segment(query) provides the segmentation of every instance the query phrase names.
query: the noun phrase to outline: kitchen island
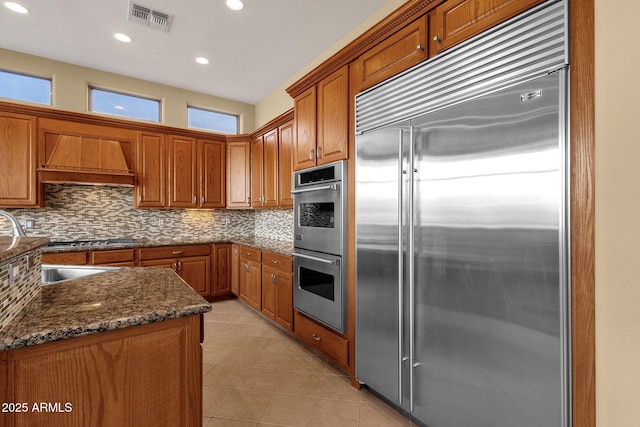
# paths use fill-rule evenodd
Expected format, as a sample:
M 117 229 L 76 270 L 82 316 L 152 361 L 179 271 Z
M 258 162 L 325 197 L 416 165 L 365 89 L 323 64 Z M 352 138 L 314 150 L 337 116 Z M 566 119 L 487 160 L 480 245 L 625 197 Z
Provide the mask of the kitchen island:
M 166 426 L 200 426 L 202 422 L 202 314 L 211 310 L 211 306 L 172 271 L 165 269 L 124 268 L 42 287 L 40 291 L 0 332 L 0 426 L 136 426 L 143 425 Z

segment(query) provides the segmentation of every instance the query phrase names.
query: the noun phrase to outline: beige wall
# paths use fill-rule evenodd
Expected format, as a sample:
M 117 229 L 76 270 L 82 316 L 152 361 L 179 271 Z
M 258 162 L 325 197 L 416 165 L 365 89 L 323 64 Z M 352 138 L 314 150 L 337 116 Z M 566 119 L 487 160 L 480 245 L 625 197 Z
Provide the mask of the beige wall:
M 640 17 L 640 2 L 636 0 L 596 0 L 596 282 L 596 353 L 597 427 L 640 426 L 640 113 L 640 26 L 636 25 Z
M 302 69 L 292 76 L 279 87 L 264 98 L 257 104 L 255 109 L 256 115 L 256 127 L 259 127 L 293 107 L 293 100 L 286 92 L 286 88 L 290 86 L 345 46 L 406 2 L 406 0 L 389 0 L 379 9 L 372 15 L 365 19 L 356 27 L 337 42 Z
M 51 60 L 4 49 L 0 49 L 0 69 L 2 69 L 53 78 L 53 108 L 68 111 L 88 113 L 88 86 L 94 86 L 162 100 L 162 123 L 169 126 L 187 128 L 186 105 L 194 106 L 240 115 L 240 132 L 250 132 L 255 129 L 255 109 L 253 105 L 185 90 L 110 73 Z

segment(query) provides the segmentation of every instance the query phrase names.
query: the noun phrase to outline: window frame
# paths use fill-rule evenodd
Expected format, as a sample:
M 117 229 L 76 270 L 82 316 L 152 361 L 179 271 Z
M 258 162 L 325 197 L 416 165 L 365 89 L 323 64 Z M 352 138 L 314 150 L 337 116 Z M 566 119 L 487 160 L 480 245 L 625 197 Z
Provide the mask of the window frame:
M 119 90 L 108 89 L 101 87 L 92 85 L 88 85 L 88 103 L 87 110 L 92 113 L 103 114 L 120 118 L 125 119 L 141 120 L 146 122 L 162 124 L 163 123 L 162 110 L 162 99 L 159 99 L 148 96 L 139 95 Z M 157 120 L 152 120 L 152 119 L 136 117 L 93 110 L 93 103 L 94 95 L 93 97 L 94 90 L 101 92 L 114 94 L 137 99 L 156 102 L 158 106 L 157 116 Z
M 186 123 L 188 129 L 201 130 L 219 133 L 231 135 L 238 135 L 240 132 L 240 115 L 221 111 L 209 108 L 196 106 L 187 104 L 186 113 Z M 189 114 L 191 110 L 204 111 L 202 112 L 218 114 L 222 116 L 235 117 L 235 132 L 229 132 L 221 130 L 208 128 L 198 127 L 194 127 L 189 125 Z
M 8 69 L 4 68 L 0 68 L 0 72 L 13 75 L 31 78 L 39 80 L 46 81 L 49 83 L 48 98 L 48 103 L 40 102 L 27 99 L 15 98 L 11 98 L 0 96 L 0 99 L 4 99 L 30 103 L 40 105 L 44 105 L 53 106 L 53 77 L 34 74 L 26 72 L 21 72 Z

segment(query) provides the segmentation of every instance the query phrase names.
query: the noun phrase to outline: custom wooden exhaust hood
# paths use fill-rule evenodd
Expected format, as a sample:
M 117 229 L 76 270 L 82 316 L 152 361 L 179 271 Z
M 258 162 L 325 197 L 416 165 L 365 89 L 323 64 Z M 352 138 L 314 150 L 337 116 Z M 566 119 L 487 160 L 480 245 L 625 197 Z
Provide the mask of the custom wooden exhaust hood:
M 116 135 L 110 136 L 88 135 L 76 132 L 61 131 L 57 130 L 40 130 L 38 147 L 39 165 L 38 171 L 40 182 L 92 184 L 130 186 L 134 185 L 133 161 L 133 141 L 126 138 L 120 138 Z

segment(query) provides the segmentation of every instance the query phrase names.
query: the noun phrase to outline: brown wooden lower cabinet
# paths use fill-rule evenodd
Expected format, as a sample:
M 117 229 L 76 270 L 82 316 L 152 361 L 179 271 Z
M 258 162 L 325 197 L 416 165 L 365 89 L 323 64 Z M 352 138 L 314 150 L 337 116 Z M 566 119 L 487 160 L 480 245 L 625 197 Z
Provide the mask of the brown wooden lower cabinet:
M 171 268 L 186 282 L 199 293 L 204 296 L 209 296 L 211 289 L 211 245 L 184 245 L 182 246 L 172 246 L 148 248 L 143 248 L 139 249 L 139 267 L 146 267 Z
M 46 253 L 42 254 L 42 263 L 45 264 L 72 265 L 87 265 L 89 257 L 87 251 L 81 251 L 79 252 L 68 252 L 50 253 Z
M 211 286 L 210 296 L 215 296 L 228 295 L 231 291 L 231 244 L 221 243 L 223 244 L 218 244 L 212 245 L 212 249 Z
M 262 313 L 289 330 L 293 331 L 293 284 L 292 261 L 291 257 L 264 251 L 262 255 Z
M 239 297 L 240 268 L 240 244 L 233 244 L 231 251 L 231 293 Z
M 348 370 L 349 362 L 349 341 L 340 335 L 328 329 L 309 319 L 297 311 L 294 311 L 294 332 L 302 341 L 318 350 L 324 354 L 341 368 Z
M 89 427 L 97 426 L 202 426 L 202 370 L 201 315 L 188 317 L 112 331 L 50 343 L 0 352 L 0 402 L 19 404 L 25 403 L 28 410 L 21 413 L 9 411 L 0 414 L 0 425 L 4 427 L 65 426 Z

